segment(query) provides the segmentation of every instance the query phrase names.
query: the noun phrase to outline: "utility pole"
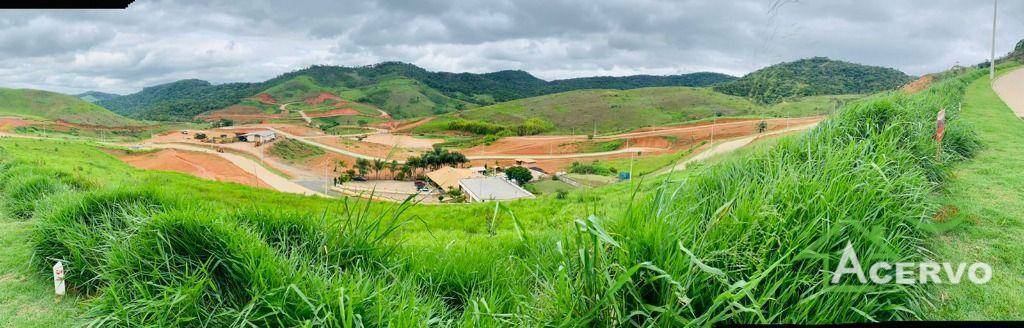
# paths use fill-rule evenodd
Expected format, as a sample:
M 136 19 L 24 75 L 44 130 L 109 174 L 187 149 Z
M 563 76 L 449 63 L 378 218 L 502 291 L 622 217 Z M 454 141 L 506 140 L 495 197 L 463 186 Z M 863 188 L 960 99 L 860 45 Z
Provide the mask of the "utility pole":
M 992 33 L 991 42 L 990 65 L 990 80 L 994 80 L 995 76 L 994 75 L 994 69 L 995 63 L 994 59 L 995 49 L 996 24 L 997 10 L 997 4 L 998 0 L 994 0 L 993 5 L 993 16 Z

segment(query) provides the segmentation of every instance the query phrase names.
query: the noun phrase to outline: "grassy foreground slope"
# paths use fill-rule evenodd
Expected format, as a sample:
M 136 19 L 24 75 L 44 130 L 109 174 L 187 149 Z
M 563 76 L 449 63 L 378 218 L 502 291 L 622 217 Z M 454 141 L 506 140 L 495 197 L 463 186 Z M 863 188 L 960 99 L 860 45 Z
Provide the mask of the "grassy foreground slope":
M 47 91 L 27 89 L 14 89 L 0 88 L 0 116 L 14 116 L 42 120 L 62 120 L 72 123 L 107 126 L 118 126 L 137 125 L 136 121 L 122 117 L 106 109 L 76 97 Z
M 62 327 L 75 326 L 80 320 L 81 310 L 78 306 L 78 299 L 73 295 L 58 304 L 53 296 L 52 281 L 40 273 L 32 264 L 33 252 L 30 241 L 33 222 L 17 220 L 0 211 L 0 255 L 0 293 L 0 327 Z
M 1023 320 L 1024 316 L 1020 310 L 1024 305 L 1024 258 L 1024 217 L 1020 214 L 1024 204 L 1024 142 L 1024 122 L 1017 118 L 992 89 L 986 76 L 975 81 L 969 87 L 964 101 L 963 118 L 974 126 L 985 147 L 974 160 L 959 167 L 944 192 L 945 202 L 955 214 L 946 219 L 956 224 L 956 228 L 942 234 L 933 243 L 936 258 L 942 261 L 975 263 L 979 261 L 987 263 L 993 267 L 993 279 L 984 285 L 967 284 L 939 286 L 936 291 L 936 308 L 927 316 L 932 319 L 951 320 Z
M 415 130 L 420 133 L 444 129 L 447 122 L 453 119 L 475 120 L 508 125 L 520 124 L 531 118 L 538 118 L 554 125 L 555 129 L 548 132 L 558 134 L 588 134 L 596 128 L 599 134 L 648 126 L 687 122 L 711 117 L 717 113 L 726 116 L 747 116 L 794 117 L 824 114 L 837 108 L 847 101 L 857 97 L 850 95 L 805 97 L 772 105 L 761 105 L 744 98 L 720 93 L 708 88 L 672 87 L 658 87 L 627 90 L 580 90 L 522 99 L 471 109 L 437 119 Z
M 837 285 L 827 283 L 845 245 L 854 244 L 862 262 L 923 260 L 928 226 L 939 205 L 933 194 L 946 176 L 947 164 L 972 156 L 977 140 L 951 109 L 943 162 L 934 160 L 934 112 L 959 103 L 965 86 L 983 71 L 937 84 L 916 95 L 886 94 L 853 103 L 810 132 L 745 155 L 638 185 L 618 184 L 591 194 L 576 191 L 564 199 L 546 197 L 503 204 L 401 207 L 388 204 L 344 202 L 263 191 L 236 185 L 203 181 L 180 174 L 134 170 L 86 144 L 48 141 L 0 140 L 5 161 L 0 178 L 2 190 L 36 190 L 2 194 L 20 218 L 34 222 L 33 246 L 40 274 L 48 274 L 49 258 L 63 258 L 73 270 L 68 283 L 89 296 L 88 317 L 104 324 L 305 326 L 415 326 L 427 324 L 446 326 L 676 326 L 739 322 L 845 322 L 917 318 L 926 299 L 923 286 L 864 285 L 846 280 Z

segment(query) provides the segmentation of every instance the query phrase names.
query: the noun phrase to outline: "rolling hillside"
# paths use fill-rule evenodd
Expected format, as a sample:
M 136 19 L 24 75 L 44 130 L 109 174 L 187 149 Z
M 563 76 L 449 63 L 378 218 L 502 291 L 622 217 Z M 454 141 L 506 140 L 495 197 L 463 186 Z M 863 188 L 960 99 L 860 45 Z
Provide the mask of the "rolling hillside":
M 117 126 L 138 125 L 136 121 L 120 116 L 106 109 L 74 96 L 39 90 L 25 89 L 14 89 L 0 88 L 0 116 L 13 116 L 41 120 L 61 120 L 71 123 L 90 125 Z
M 90 91 L 75 95 L 77 97 L 83 100 L 93 103 L 103 100 L 114 99 L 112 98 L 120 97 L 121 95 L 96 91 Z
M 250 83 L 234 83 L 214 85 L 207 81 L 190 79 L 145 88 L 140 92 L 97 102 L 97 104 L 125 116 L 154 120 L 168 120 L 189 121 L 197 114 L 233 105 L 245 98 L 254 95 L 263 89 L 262 84 Z
M 772 105 L 760 105 L 746 98 L 723 94 L 708 88 L 668 87 L 658 87 L 627 90 L 580 90 L 523 99 L 473 109 L 439 118 L 414 130 L 421 133 L 444 130 L 450 121 L 459 119 L 483 121 L 505 125 L 520 124 L 531 118 L 537 118 L 555 125 L 551 133 L 588 133 L 596 127 L 599 132 L 618 131 L 653 125 L 659 125 L 697 120 L 710 117 L 716 113 L 725 116 L 756 115 L 777 116 L 805 116 L 823 113 L 836 107 L 836 103 L 853 98 L 853 96 L 826 96 L 806 97 Z
M 332 92 L 348 100 L 368 103 L 383 109 L 396 118 L 416 117 L 450 112 L 460 109 L 517 99 L 572 90 L 596 88 L 609 89 L 626 89 L 657 86 L 707 86 L 733 80 L 731 76 L 715 73 L 699 73 L 665 76 L 598 77 L 548 81 L 537 78 L 524 71 L 502 71 L 482 74 L 466 73 L 431 72 L 411 64 L 395 62 L 387 62 L 360 67 L 316 66 L 287 73 L 263 82 L 253 83 L 232 83 L 216 85 L 200 80 L 184 80 L 146 88 L 137 93 L 98 102 L 102 106 L 127 116 L 160 120 L 190 120 L 198 114 L 234 105 L 246 98 L 265 91 L 281 101 L 295 101 L 320 92 Z
M 895 69 L 857 64 L 820 57 L 814 57 L 770 66 L 751 73 L 737 80 L 715 86 L 716 90 L 728 94 L 747 97 L 763 103 L 775 103 L 790 97 L 839 94 L 859 94 L 872 93 L 897 88 L 911 81 L 911 77 Z

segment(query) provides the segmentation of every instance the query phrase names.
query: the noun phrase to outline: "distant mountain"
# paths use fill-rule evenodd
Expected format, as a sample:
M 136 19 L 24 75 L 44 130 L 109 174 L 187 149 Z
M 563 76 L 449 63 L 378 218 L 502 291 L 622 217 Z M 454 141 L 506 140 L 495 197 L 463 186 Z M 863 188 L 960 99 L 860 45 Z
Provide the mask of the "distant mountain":
M 111 99 L 113 98 L 120 97 L 121 95 L 96 91 L 90 91 L 75 95 L 77 97 L 81 99 L 89 102 L 94 103 L 98 101 Z
M 911 81 L 911 77 L 895 69 L 882 67 L 864 65 L 829 59 L 824 57 L 815 57 L 770 66 L 751 73 L 737 80 L 715 86 L 715 90 L 728 94 L 747 97 L 762 103 L 775 103 L 788 98 L 802 96 L 872 93 L 897 88 Z
M 0 116 L 13 116 L 47 121 L 62 120 L 71 123 L 108 126 L 122 126 L 135 125 L 139 122 L 120 116 L 106 109 L 74 96 L 39 90 L 27 89 L 14 89 L 0 88 Z
M 261 93 L 267 93 L 280 102 L 300 101 L 323 92 L 333 93 L 349 100 L 367 103 L 380 108 L 397 118 L 414 117 L 446 113 L 461 109 L 511 100 L 580 89 L 628 89 L 657 86 L 708 86 L 736 79 L 727 75 L 715 73 L 699 73 L 664 76 L 595 77 L 547 81 L 537 78 L 526 72 L 510 70 L 479 74 L 471 73 L 432 72 L 411 64 L 398 62 L 387 62 L 363 67 L 315 66 L 287 73 L 263 82 L 253 83 L 234 83 L 215 85 L 199 80 L 184 80 L 146 88 L 135 94 L 99 101 L 99 104 L 121 114 L 133 117 L 158 120 L 191 120 L 195 115 L 229 106 Z

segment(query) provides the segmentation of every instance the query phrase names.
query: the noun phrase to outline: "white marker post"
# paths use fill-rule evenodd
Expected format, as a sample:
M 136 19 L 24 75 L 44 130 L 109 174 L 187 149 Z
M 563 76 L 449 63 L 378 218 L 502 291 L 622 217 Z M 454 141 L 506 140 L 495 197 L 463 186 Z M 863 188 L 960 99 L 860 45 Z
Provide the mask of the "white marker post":
M 54 283 L 55 293 L 58 303 L 66 293 L 65 273 L 64 268 L 62 262 L 58 261 L 53 267 Z

